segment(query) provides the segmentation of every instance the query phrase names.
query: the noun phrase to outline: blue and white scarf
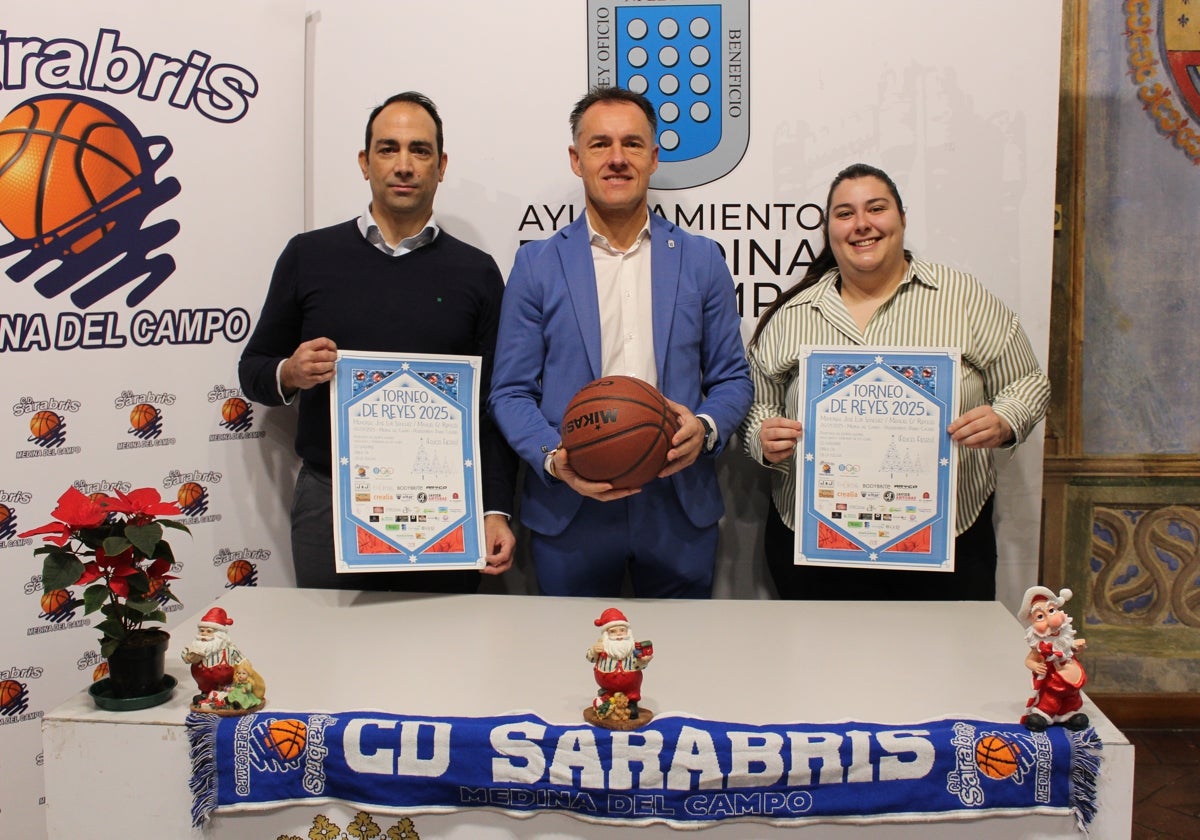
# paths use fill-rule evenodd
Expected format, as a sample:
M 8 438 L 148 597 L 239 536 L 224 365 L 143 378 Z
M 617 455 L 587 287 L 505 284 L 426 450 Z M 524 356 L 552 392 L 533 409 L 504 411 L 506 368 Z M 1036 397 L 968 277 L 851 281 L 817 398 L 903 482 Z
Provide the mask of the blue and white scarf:
M 662 714 L 645 727 L 626 733 L 577 724 L 551 724 L 529 713 L 476 718 L 407 716 L 367 711 L 325 713 L 272 711 L 231 718 L 191 714 L 187 722 L 192 758 L 193 823 L 200 827 L 211 813 L 340 802 L 378 813 L 402 815 L 482 808 L 522 815 L 551 810 L 602 823 L 696 828 L 742 818 L 785 826 L 817 822 L 907 821 L 979 817 L 996 814 L 1073 813 L 1082 829 L 1095 815 L 1100 742 L 1093 729 L 1075 733 L 1057 727 L 1035 734 L 1016 724 L 954 718 L 901 726 L 869 723 L 746 725 Z

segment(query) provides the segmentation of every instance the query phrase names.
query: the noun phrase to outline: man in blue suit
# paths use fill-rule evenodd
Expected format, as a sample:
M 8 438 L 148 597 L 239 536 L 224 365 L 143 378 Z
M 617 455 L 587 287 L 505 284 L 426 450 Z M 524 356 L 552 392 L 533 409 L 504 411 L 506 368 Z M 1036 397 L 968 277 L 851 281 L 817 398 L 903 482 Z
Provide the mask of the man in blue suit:
M 750 406 L 752 393 L 732 278 L 714 241 L 687 232 L 648 211 L 647 191 L 658 162 L 655 109 L 642 95 L 612 87 L 594 89 L 577 103 L 570 117 L 573 144 L 568 148 L 572 169 L 583 180 L 586 213 L 547 240 L 525 245 L 518 251 L 503 299 L 489 409 L 510 444 L 528 464 L 520 511 L 522 523 L 529 528 L 539 588 L 544 594 L 616 597 L 628 569 L 635 594 L 642 597 L 710 597 L 720 518 L 724 512 L 714 461 Z M 632 375 L 652 383 L 665 395 L 681 423 L 662 473 L 640 489 L 614 489 L 610 483 L 586 481 L 570 468 L 570 453 L 559 447 L 561 422 L 567 404 L 583 385 L 604 375 Z

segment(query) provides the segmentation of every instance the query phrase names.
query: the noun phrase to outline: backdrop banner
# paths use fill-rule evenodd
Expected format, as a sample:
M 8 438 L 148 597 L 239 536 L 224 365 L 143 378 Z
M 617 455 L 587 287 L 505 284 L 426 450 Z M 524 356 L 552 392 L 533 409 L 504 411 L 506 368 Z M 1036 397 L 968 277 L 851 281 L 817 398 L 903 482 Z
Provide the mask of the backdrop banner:
M 1058 726 L 1033 734 L 1020 725 L 968 719 L 946 719 L 901 726 L 870 723 L 752 725 L 702 720 L 677 714 L 661 715 L 637 731 L 612 731 L 585 725 L 553 725 L 530 713 L 473 718 L 406 716 L 367 711 L 329 713 L 270 712 L 233 718 L 190 714 L 187 723 L 192 759 L 193 822 L 198 828 L 214 813 L 263 810 L 298 804 L 339 803 L 393 816 L 484 808 L 521 817 L 553 810 L 596 823 L 698 828 L 740 818 L 786 826 L 817 822 L 897 822 L 971 818 L 999 814 L 1072 813 L 1083 830 L 1095 814 L 1101 742 L 1092 729 L 1072 733 Z

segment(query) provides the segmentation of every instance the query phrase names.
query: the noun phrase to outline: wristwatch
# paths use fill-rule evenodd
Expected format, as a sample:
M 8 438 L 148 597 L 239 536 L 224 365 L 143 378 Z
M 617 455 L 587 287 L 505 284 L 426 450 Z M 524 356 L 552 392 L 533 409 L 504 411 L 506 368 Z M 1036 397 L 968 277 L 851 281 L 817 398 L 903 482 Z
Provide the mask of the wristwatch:
M 705 431 L 704 440 L 704 452 L 712 452 L 718 442 L 716 430 L 711 421 L 705 416 L 697 414 L 697 418 L 703 426 Z

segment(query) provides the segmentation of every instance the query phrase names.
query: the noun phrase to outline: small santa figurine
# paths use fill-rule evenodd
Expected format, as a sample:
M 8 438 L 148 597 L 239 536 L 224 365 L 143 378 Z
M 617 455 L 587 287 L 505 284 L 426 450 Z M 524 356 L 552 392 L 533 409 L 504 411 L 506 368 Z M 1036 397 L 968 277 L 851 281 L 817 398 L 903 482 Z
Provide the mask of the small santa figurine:
M 1085 639 L 1076 639 L 1071 617 L 1061 609 L 1074 593 L 1065 587 L 1057 594 L 1043 586 L 1034 586 L 1026 590 L 1018 616 L 1027 629 L 1026 638 L 1031 649 L 1024 662 L 1032 672 L 1034 694 L 1028 701 L 1026 711 L 1021 721 L 1029 731 L 1042 732 L 1050 725 L 1060 724 L 1071 730 L 1085 729 L 1089 723 L 1088 716 L 1080 711 L 1083 702 L 1080 692 L 1086 682 L 1086 673 L 1075 655 L 1086 646 Z
M 230 640 L 227 628 L 234 623 L 223 608 L 214 607 L 207 611 L 198 623 L 196 638 L 184 648 L 181 655 L 183 660 L 191 665 L 191 672 L 200 692 L 194 699 L 193 707 L 200 705 L 217 705 L 234 682 L 235 667 L 245 659 L 238 647 Z
M 621 611 L 615 608 L 607 608 L 593 623 L 601 629 L 601 636 L 585 653 L 587 660 L 593 663 L 594 677 L 599 689 L 592 705 L 596 716 L 602 719 L 607 717 L 618 693 L 628 701 L 628 721 L 639 720 L 643 671 L 653 657 L 652 645 L 648 642 L 636 642 L 630 630 L 629 622 Z

